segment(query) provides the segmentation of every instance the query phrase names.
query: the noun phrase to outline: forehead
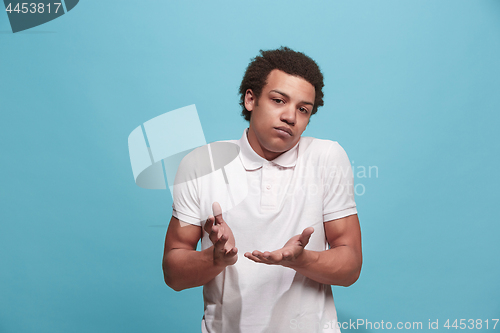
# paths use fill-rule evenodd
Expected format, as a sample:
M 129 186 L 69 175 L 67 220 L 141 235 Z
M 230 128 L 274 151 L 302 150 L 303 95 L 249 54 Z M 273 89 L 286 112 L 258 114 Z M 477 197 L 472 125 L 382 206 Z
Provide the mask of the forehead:
M 304 99 L 310 100 L 310 102 L 314 102 L 315 94 L 315 89 L 313 85 L 301 77 L 288 74 L 278 69 L 273 69 L 269 74 L 266 81 L 266 84 L 263 89 L 263 92 L 266 93 L 272 90 L 277 90 L 283 92 L 292 97 L 294 96 L 303 100 Z

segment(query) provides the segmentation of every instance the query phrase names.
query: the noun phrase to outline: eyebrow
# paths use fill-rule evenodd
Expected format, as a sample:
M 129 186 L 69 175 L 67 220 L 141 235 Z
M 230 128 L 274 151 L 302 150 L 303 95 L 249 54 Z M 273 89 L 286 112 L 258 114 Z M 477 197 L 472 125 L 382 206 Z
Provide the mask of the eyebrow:
M 269 92 L 274 92 L 279 94 L 283 96 L 288 99 L 290 99 L 290 96 L 287 94 L 278 90 L 274 90 L 276 89 L 272 90 Z M 302 101 L 299 103 L 304 104 L 314 106 L 314 104 L 310 102 L 306 101 Z

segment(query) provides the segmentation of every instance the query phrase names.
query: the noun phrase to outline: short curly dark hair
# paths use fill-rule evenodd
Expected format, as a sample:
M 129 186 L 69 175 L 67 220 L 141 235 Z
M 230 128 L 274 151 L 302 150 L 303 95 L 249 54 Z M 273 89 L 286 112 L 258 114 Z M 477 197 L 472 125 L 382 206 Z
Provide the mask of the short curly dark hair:
M 268 76 L 272 70 L 277 69 L 282 71 L 288 74 L 301 77 L 313 85 L 315 89 L 315 97 L 313 109 L 311 115 L 317 112 L 318 107 L 323 106 L 323 96 L 322 88 L 324 87 L 323 76 L 317 63 L 306 55 L 300 52 L 297 52 L 287 47 L 281 47 L 275 50 L 260 50 L 260 54 L 251 61 L 246 70 L 239 89 L 240 99 L 240 104 L 242 107 L 242 111 L 241 115 L 248 121 L 250 121 L 251 113 L 244 106 L 246 90 L 251 89 L 258 100 L 262 92 L 263 87 L 266 85 Z

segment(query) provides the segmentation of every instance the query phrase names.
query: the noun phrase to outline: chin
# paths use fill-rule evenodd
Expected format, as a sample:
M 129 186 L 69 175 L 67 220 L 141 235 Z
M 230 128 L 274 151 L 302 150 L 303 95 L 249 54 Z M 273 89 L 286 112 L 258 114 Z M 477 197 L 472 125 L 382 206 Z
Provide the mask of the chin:
M 293 145 L 276 144 L 269 147 L 266 147 L 267 149 L 268 150 L 275 153 L 282 153 L 287 151 L 293 147 L 295 145 L 291 144 Z

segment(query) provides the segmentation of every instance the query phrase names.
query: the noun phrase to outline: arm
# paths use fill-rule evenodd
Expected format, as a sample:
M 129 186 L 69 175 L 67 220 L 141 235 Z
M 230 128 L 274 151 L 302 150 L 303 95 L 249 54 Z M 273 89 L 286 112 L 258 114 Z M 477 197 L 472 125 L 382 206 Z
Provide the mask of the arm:
M 360 273 L 362 262 L 361 235 L 359 223 L 357 215 L 353 215 L 324 223 L 325 232 L 327 240 L 331 248 L 328 250 L 318 252 L 303 249 L 308 242 L 314 228 L 306 228 L 301 235 L 294 236 L 287 242 L 283 248 L 272 252 L 265 252 L 255 251 L 245 254 L 246 257 L 256 262 L 268 264 L 276 264 L 292 268 L 303 275 L 311 279 L 324 284 L 347 286 L 352 285 L 358 278 Z
M 234 264 L 237 259 L 237 250 L 234 246 L 234 241 L 231 231 L 223 221 L 221 216 L 212 217 L 211 215 L 205 224 L 205 231 L 207 231 L 214 245 L 202 251 L 196 251 L 196 246 L 202 235 L 202 228 L 198 226 L 193 225 L 180 221 L 176 218 L 172 216 L 166 235 L 163 262 L 163 271 L 166 284 L 173 289 L 177 291 L 203 285 L 207 283 L 224 270 L 226 266 Z

